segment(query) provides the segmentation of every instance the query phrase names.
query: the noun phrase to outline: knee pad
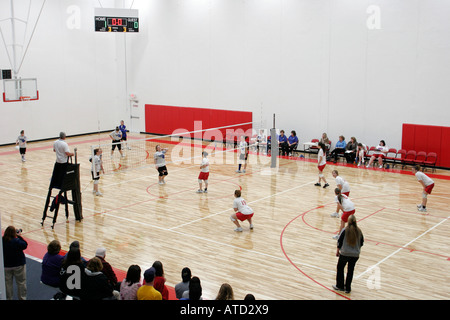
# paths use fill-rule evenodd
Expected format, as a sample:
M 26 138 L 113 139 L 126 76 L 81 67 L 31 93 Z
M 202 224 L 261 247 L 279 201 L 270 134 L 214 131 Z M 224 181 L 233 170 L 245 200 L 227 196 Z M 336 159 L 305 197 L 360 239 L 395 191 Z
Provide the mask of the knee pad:
M 320 178 L 323 178 L 324 175 L 321 173 L 319 175 Z
M 428 194 L 425 192 L 422 193 L 422 198 L 425 199 L 427 199 Z
M 230 220 L 233 222 L 237 220 L 234 218 L 232 217 L 234 216 L 230 216 Z
M 94 180 L 94 185 L 98 185 L 99 184 L 99 180 Z

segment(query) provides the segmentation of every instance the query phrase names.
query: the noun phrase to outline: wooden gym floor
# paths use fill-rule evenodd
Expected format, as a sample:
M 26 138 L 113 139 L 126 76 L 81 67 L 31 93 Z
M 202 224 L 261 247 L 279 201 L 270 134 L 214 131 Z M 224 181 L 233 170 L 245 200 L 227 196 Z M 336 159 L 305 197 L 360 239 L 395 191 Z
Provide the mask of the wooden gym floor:
M 228 283 L 233 287 L 236 299 L 243 299 L 247 293 L 253 293 L 257 299 L 302 300 L 368 300 L 427 299 L 446 300 L 450 298 L 450 239 L 450 172 L 445 170 L 426 171 L 434 180 L 436 185 L 428 201 L 428 212 L 425 216 L 417 211 L 416 206 L 421 200 L 421 187 L 408 168 L 387 170 L 358 168 L 340 163 L 327 165 L 325 171 L 330 187 L 326 189 L 313 186 L 317 179 L 316 156 L 280 158 L 278 171 L 271 170 L 267 156 L 253 154 L 246 173 L 236 174 L 237 164 L 214 164 L 212 155 L 209 194 L 196 194 L 199 163 L 168 164 L 167 185 L 159 186 L 151 157 L 147 165 L 102 176 L 99 184 L 103 197 L 93 196 L 89 161 L 90 145 L 109 142 L 107 134 L 97 135 L 67 138 L 71 150 L 77 147 L 81 173 L 83 220 L 76 223 L 71 206 L 68 223 L 61 207 L 55 227 L 51 228 L 51 218 L 47 218 L 42 228 L 41 220 L 55 157 L 52 146 L 54 140 L 28 143 L 27 162 L 22 163 L 17 150 L 12 145 L 0 147 L 0 208 L 2 232 L 9 224 L 21 229 L 30 246 L 44 247 L 53 239 L 58 239 L 66 251 L 72 241 L 79 239 L 83 256 L 89 259 L 94 256 L 96 248 L 102 246 L 107 249 L 107 259 L 114 268 L 125 272 L 131 264 L 139 264 L 144 272 L 157 259 L 163 263 L 168 287 L 181 281 L 181 269 L 187 266 L 201 279 L 204 299 L 214 299 L 222 283 Z M 351 294 L 336 292 L 330 287 L 335 283 L 336 265 L 336 241 L 331 238 L 339 228 L 339 219 L 330 217 L 335 208 L 333 191 L 336 185 L 330 172 L 335 168 L 351 185 L 351 197 L 356 206 L 356 217 L 365 237 L 365 243 L 356 266 Z M 254 230 L 250 231 L 247 223 L 243 223 L 244 232 L 236 233 L 230 218 L 234 190 L 238 188 L 254 211 Z M 131 134 L 131 139 L 142 139 L 145 135 Z M 104 150 L 104 156 L 109 157 L 109 150 Z

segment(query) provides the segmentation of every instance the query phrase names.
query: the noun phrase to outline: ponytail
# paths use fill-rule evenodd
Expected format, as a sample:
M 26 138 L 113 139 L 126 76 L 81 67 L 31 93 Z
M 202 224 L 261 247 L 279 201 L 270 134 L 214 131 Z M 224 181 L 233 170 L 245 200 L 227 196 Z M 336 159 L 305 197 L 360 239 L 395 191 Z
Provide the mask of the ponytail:
M 351 246 L 355 246 L 361 237 L 361 231 L 357 225 L 356 217 L 354 215 L 350 215 L 348 219 L 348 224 L 346 228 L 345 229 L 345 236 L 347 244 Z

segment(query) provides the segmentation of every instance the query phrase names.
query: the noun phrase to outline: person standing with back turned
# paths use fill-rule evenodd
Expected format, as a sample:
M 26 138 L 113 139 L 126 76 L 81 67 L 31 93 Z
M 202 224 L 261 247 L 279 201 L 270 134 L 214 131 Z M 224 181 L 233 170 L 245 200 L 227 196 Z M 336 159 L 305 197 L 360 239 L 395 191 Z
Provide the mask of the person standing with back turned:
M 337 249 L 336 256 L 339 257 L 337 266 L 336 285 L 332 285 L 333 289 L 340 291 L 345 291 L 345 293 L 350 293 L 354 270 L 356 263 L 359 258 L 362 245 L 363 247 L 364 239 L 363 234 L 357 225 L 356 217 L 353 215 L 348 218 L 348 225 L 340 234 L 337 244 Z M 347 271 L 347 275 L 344 282 L 344 268 L 348 263 Z

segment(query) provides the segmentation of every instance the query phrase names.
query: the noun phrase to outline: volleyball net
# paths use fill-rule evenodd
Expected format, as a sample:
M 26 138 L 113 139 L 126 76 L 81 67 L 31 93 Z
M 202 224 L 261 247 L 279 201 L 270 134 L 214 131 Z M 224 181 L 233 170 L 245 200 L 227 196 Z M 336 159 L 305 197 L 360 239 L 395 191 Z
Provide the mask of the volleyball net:
M 265 150 L 264 144 L 267 136 L 271 134 L 262 122 L 247 122 L 227 126 L 189 131 L 182 129 L 177 129 L 169 135 L 154 135 L 140 139 L 133 138 L 128 136 L 127 141 L 113 142 L 91 145 L 91 154 L 92 170 L 94 177 L 98 177 L 99 171 L 96 167 L 95 154 L 100 158 L 103 169 L 103 174 L 113 174 L 125 170 L 155 166 L 154 155 L 158 146 L 165 151 L 165 164 L 199 164 L 202 160 L 202 152 L 204 151 L 213 156 L 216 163 L 231 164 L 236 163 L 236 158 L 239 154 L 240 142 L 244 139 L 250 150 Z M 202 127 L 195 123 L 194 128 Z M 101 149 L 101 154 L 97 152 Z

